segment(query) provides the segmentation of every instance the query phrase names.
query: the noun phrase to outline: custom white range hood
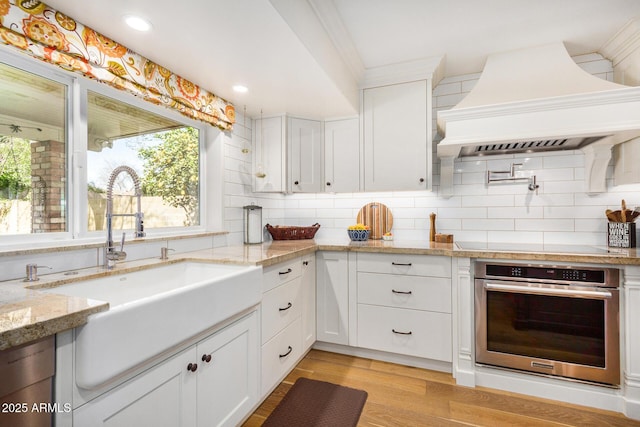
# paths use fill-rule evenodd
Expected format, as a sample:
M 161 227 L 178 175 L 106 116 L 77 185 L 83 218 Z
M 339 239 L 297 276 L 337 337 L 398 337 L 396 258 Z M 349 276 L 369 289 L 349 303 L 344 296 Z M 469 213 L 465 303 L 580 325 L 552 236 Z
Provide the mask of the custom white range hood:
M 605 192 L 605 175 L 613 146 L 640 136 L 640 87 L 630 87 L 609 82 L 583 71 L 571 58 L 561 42 L 537 47 L 497 54 L 489 56 L 482 74 L 472 91 L 452 109 L 438 112 L 437 121 L 439 131 L 445 138 L 437 145 L 437 154 L 441 161 L 441 192 L 445 195 L 452 193 L 453 162 L 456 157 L 574 149 L 582 149 L 585 153 L 585 170 L 588 192 Z

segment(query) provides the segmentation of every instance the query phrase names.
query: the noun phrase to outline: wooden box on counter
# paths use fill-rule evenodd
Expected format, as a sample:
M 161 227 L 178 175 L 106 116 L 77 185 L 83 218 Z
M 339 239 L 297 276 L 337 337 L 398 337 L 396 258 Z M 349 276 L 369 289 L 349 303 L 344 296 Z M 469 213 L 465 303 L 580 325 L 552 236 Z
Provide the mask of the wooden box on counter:
M 636 224 L 633 222 L 608 222 L 608 230 L 607 243 L 609 247 L 632 248 L 636 247 Z

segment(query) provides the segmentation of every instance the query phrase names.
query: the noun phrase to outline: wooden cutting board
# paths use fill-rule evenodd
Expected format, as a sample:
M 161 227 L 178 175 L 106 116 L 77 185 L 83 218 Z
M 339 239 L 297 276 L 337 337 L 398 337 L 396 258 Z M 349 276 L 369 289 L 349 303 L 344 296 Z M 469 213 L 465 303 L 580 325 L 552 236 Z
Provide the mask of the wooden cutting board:
M 381 203 L 377 202 L 373 202 L 367 204 L 358 211 L 356 222 L 370 227 L 370 239 L 381 239 L 384 233 L 391 231 L 393 224 L 393 217 L 388 207 Z

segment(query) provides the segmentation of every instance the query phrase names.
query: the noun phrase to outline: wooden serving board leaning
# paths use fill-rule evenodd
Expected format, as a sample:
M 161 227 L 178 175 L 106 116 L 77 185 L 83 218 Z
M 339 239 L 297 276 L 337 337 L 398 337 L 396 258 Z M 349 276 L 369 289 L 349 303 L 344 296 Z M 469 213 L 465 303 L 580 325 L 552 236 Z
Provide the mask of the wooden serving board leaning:
M 361 208 L 357 215 L 356 221 L 370 227 L 370 239 L 382 239 L 382 235 L 392 230 L 393 222 L 393 217 L 388 207 L 381 203 L 377 202 L 373 202 L 367 204 Z

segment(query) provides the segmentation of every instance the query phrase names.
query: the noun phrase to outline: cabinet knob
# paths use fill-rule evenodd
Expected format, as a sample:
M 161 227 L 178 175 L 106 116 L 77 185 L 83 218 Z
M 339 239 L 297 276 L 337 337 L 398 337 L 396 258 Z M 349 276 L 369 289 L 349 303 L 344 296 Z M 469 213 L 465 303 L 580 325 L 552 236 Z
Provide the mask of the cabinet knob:
M 189 363 L 187 367 L 187 370 L 193 372 L 195 372 L 197 369 L 197 363 Z
M 420 178 L 419 181 L 420 183 L 424 183 L 425 179 L 424 178 Z
M 212 358 L 211 354 L 203 354 L 202 359 L 202 361 L 208 363 L 210 362 Z
M 294 184 L 295 185 L 299 185 L 299 181 L 295 181 Z
M 327 182 L 326 185 L 327 186 L 331 186 L 331 182 Z

